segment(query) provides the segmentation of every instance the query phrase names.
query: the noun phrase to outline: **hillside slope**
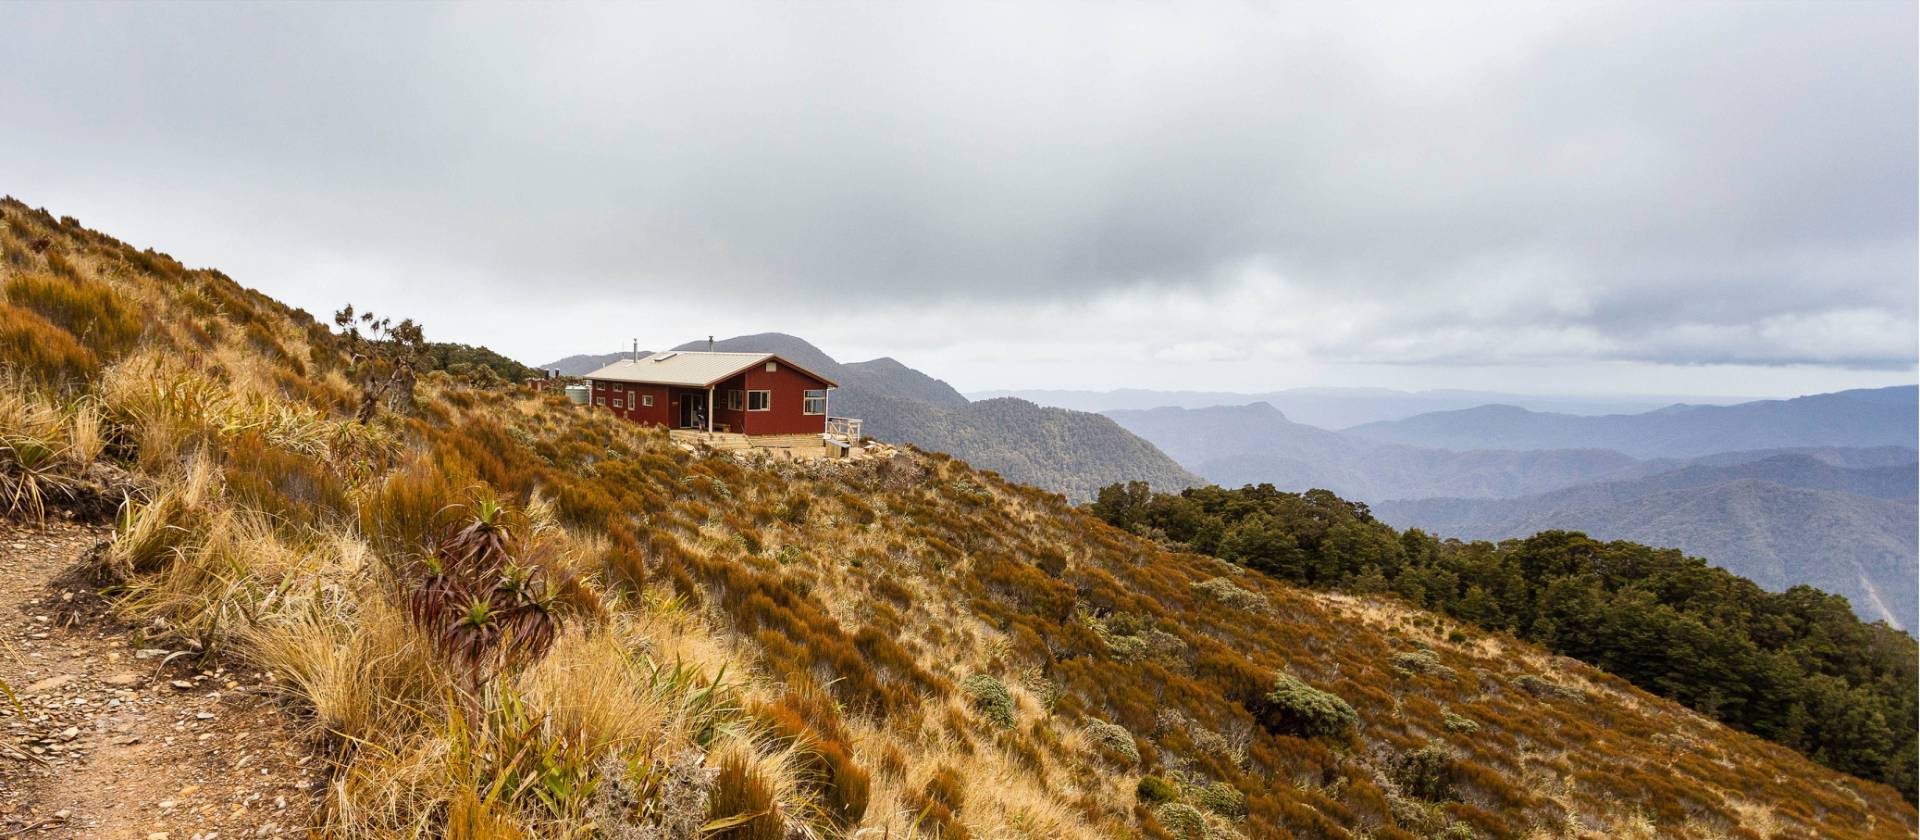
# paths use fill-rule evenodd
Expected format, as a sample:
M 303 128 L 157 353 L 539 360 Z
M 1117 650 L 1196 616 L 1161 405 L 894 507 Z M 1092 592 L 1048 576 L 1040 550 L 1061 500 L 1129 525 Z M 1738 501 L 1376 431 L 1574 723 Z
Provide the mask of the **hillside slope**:
M 349 837 L 1177 837 L 1181 838 L 1914 837 L 1915 810 L 1889 788 L 1833 773 L 1789 750 L 1734 732 L 1589 667 L 1386 600 L 1304 591 L 1111 529 L 1062 499 L 931 453 L 805 465 L 687 451 L 660 434 L 543 397 L 432 373 L 363 423 L 353 420 L 370 370 L 352 364 L 346 338 L 214 271 L 196 270 L 9 201 L 4 210 L 6 318 L 0 324 L 9 434 L 45 442 L 0 460 L 14 477 L 45 447 L 64 454 L 35 468 L 83 496 L 99 467 L 128 470 L 137 491 L 101 564 L 145 645 L 161 641 L 218 664 L 274 673 L 289 717 L 307 726 L 328 783 L 287 797 L 323 835 Z
M 1515 406 L 1491 405 L 1360 425 L 1347 430 L 1358 436 L 1383 442 L 1449 449 L 1544 449 L 1595 448 L 1612 449 L 1639 457 L 1695 457 L 1719 452 L 1797 447 L 1844 447 L 1913 446 L 1920 433 L 1920 390 L 1913 386 L 1858 390 L 1723 406 L 1679 405 L 1645 413 L 1589 417 L 1529 411 Z

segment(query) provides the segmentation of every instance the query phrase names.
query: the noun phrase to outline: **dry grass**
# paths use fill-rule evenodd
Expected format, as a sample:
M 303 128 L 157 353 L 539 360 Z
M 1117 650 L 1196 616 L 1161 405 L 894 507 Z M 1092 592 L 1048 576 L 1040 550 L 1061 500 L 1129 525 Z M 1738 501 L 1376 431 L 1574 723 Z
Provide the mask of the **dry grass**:
M 1243 812 L 1201 818 L 1216 835 L 1402 838 L 1467 828 L 1484 837 L 1910 836 L 1913 811 L 1887 789 L 1836 776 L 1791 753 L 1724 730 L 1600 674 L 1497 636 L 1456 639 L 1453 625 L 1385 600 L 1303 593 L 1248 575 L 1221 586 L 1221 563 L 1163 551 L 1101 525 L 1053 495 L 1007 484 L 941 456 L 917 453 L 867 464 L 751 462 L 681 453 L 660 434 L 571 409 L 563 400 L 478 391 L 444 376 L 422 378 L 419 415 L 356 425 L 340 352 L 312 319 L 209 273 L 93 235 L 79 236 L 12 202 L 0 245 L 59 235 L 63 266 L 13 246 L 0 272 L 34 272 L 40 285 L 84 278 L 154 316 L 137 351 L 81 343 L 64 387 L 28 367 L 0 389 L 0 424 L 58 441 L 72 463 L 117 459 L 152 489 L 128 506 L 106 563 L 126 581 L 125 612 L 148 627 L 270 671 L 336 763 L 317 818 L 326 837 L 531 837 L 642 837 L 671 824 L 737 837 L 1058 837 L 1169 836 L 1135 794 L 1142 775 L 1164 778 L 1190 808 L 1216 783 L 1244 794 Z M 505 501 L 526 559 L 553 574 L 565 628 L 549 655 L 471 695 L 401 608 L 425 539 L 446 523 L 448 506 Z M 1342 698 L 1360 719 L 1351 735 L 1306 739 L 1258 726 L 1258 701 L 1283 670 Z M 1458 752 L 1457 800 L 1410 808 L 1385 774 L 1394 757 L 1431 742 Z M 956 687 L 973 674 L 992 675 L 1014 704 L 1011 727 L 990 722 Z M 1136 739 L 1139 757 L 1120 762 L 1086 737 L 1092 720 L 1121 726 Z M 1411 672 L 1391 664 L 1419 644 L 1444 668 Z M 1513 688 L 1526 675 L 1579 691 L 1540 697 Z M 1475 734 L 1447 728 L 1448 716 L 1478 722 Z M 45 328 L 76 335 L 33 310 Z

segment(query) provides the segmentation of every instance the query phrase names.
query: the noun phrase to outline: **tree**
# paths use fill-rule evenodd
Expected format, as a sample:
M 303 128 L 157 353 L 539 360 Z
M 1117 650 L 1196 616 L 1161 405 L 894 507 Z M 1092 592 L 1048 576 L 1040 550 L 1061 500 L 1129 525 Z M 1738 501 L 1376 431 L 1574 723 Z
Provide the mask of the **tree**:
M 1101 488 L 1092 506 L 1093 512 L 1103 520 L 1125 530 L 1133 530 L 1146 519 L 1147 506 L 1154 496 L 1146 481 L 1133 481 L 1123 484 L 1114 484 Z
M 414 391 L 419 369 L 426 347 L 421 327 L 409 318 L 394 324 L 389 318 L 380 318 L 370 311 L 356 315 L 350 304 L 335 313 L 334 320 L 350 352 L 350 374 L 361 391 L 361 401 L 355 419 L 362 424 L 370 421 L 383 403 L 397 411 L 411 411 L 414 406 Z

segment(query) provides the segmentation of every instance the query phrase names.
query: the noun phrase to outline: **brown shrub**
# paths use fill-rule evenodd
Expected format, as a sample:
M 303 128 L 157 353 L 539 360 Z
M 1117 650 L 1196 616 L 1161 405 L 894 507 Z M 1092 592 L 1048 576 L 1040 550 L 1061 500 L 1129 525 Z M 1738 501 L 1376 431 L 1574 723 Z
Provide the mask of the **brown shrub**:
M 71 334 L 34 312 L 14 305 L 0 303 L 0 362 L 15 366 L 26 373 L 51 380 L 80 380 L 91 376 L 99 370 L 100 364 L 98 357 Z
M 856 825 L 866 813 L 870 792 L 870 775 L 854 761 L 846 732 L 839 713 L 828 696 L 808 683 L 790 690 L 772 705 L 759 707 L 755 712 L 779 737 L 798 743 L 803 749 L 800 766 L 805 776 L 803 783 L 816 797 L 823 812 L 834 826 L 843 829 Z
M 103 359 L 110 359 L 129 349 L 144 329 L 144 323 L 135 310 L 127 304 L 106 283 L 74 277 L 66 278 L 40 274 L 19 274 L 6 282 L 4 293 L 7 303 L 34 311 L 51 323 L 63 329 Z
M 229 491 L 241 502 L 272 514 L 280 520 L 306 526 L 311 526 L 343 519 L 351 508 L 344 482 L 322 462 L 272 446 L 258 434 L 248 433 L 233 439 L 226 447 L 225 475 Z
M 754 764 L 745 750 L 728 750 L 721 759 L 718 773 L 710 790 L 709 807 L 710 824 L 724 825 L 706 836 L 731 840 L 783 840 L 784 828 L 773 782 Z
M 923 829 L 944 840 L 967 840 L 971 835 L 957 819 L 965 801 L 965 783 L 956 770 L 946 765 L 940 765 L 919 790 L 908 792 L 906 802 L 916 813 L 917 820 Z

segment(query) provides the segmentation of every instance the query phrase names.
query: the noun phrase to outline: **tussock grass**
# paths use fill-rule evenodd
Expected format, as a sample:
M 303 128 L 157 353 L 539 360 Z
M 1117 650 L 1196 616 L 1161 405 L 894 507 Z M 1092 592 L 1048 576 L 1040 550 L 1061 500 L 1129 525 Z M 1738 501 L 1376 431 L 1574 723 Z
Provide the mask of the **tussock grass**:
M 22 323 L 72 344 L 28 365 L 0 350 L 16 371 L 0 386 L 0 426 L 52 443 L 65 470 L 107 459 L 134 471 L 145 489 L 127 504 L 105 563 L 124 583 L 120 608 L 146 630 L 268 671 L 333 767 L 314 818 L 320 836 L 350 838 L 662 836 L 1095 838 L 1204 831 L 1208 837 L 1540 837 L 1907 836 L 1914 812 L 1887 789 L 1833 775 L 1786 751 L 1725 731 L 1595 671 L 1382 599 L 1307 593 L 1159 548 L 1100 524 L 1055 495 L 1006 483 L 943 456 L 913 452 L 877 464 L 749 462 L 679 451 L 660 433 L 462 376 L 422 375 L 416 411 L 359 421 L 343 348 L 324 326 L 213 271 L 192 269 L 7 201 L 0 204 L 0 275 L 34 274 Z M 446 527 L 496 502 L 516 561 L 546 575 L 559 628 L 547 655 L 473 679 L 407 609 L 428 576 Z M 132 349 L 52 303 L 78 278 L 153 316 Z M 1447 754 L 1443 802 L 1406 795 L 1433 774 L 1411 756 L 1430 746 Z M 1330 727 L 1301 727 L 1274 706 L 1296 699 L 1329 713 Z M 1523 675 L 1582 690 L 1580 697 L 1540 698 L 1516 687 Z M 1316 693 L 1273 699 L 1282 672 Z M 1401 655 L 1428 648 L 1452 676 Z

